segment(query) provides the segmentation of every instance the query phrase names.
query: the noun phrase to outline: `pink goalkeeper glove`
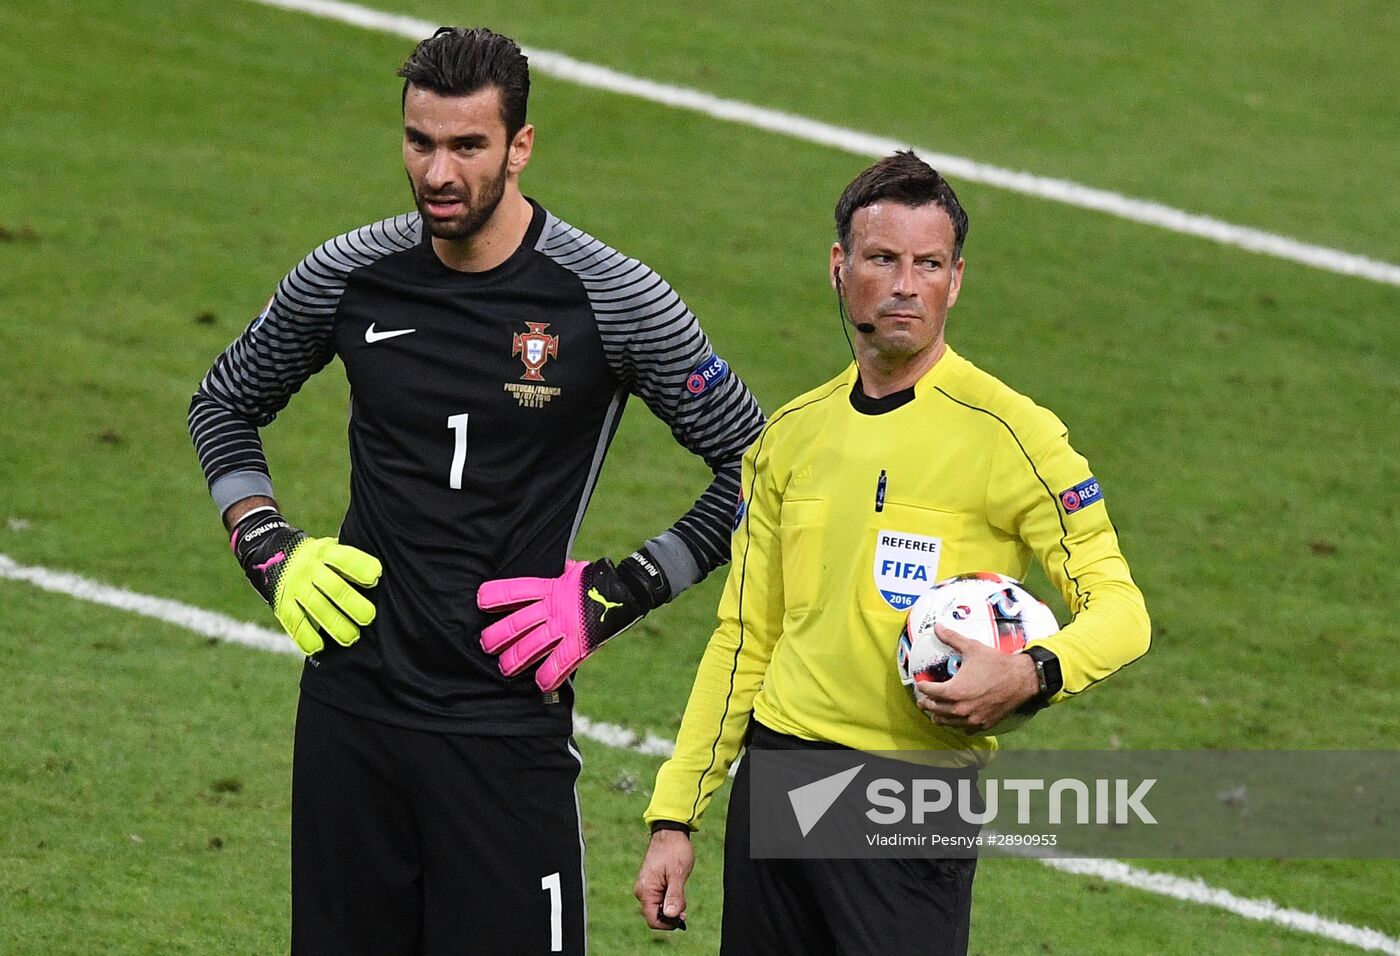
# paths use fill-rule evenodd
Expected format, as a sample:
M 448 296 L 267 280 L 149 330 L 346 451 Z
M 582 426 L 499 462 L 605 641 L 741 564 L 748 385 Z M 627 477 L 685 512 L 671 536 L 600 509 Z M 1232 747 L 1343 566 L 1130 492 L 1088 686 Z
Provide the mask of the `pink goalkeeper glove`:
M 591 563 L 567 560 L 564 574 L 557 578 L 521 577 L 486 581 L 478 588 L 477 601 L 480 610 L 511 610 L 507 616 L 483 629 L 480 643 L 486 652 L 499 655 L 499 668 L 505 676 L 514 676 L 543 658 L 535 675 L 536 684 L 547 693 L 559 688 L 583 660 L 665 600 L 667 592 L 664 575 L 644 551 L 638 551 L 615 567 L 607 557 Z

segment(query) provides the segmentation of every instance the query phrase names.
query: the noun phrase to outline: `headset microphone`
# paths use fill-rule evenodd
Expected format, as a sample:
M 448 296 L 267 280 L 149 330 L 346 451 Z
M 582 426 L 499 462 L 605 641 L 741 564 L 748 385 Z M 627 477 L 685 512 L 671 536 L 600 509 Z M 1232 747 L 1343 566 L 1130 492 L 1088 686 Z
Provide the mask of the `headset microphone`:
M 866 334 L 874 333 L 877 329 L 874 324 L 867 322 L 856 323 L 852 321 L 846 309 L 844 291 L 838 269 L 833 269 L 832 276 L 838 296 L 838 307 L 843 318 L 855 327 L 857 331 Z

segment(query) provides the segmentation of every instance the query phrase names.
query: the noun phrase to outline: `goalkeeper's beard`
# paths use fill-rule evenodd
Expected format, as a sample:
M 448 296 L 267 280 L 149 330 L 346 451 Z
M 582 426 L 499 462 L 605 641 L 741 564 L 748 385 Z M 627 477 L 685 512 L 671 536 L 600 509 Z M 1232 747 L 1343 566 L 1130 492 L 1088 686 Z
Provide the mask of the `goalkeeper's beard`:
M 469 189 L 464 187 L 461 193 L 431 196 L 434 200 L 453 199 L 461 201 L 465 208 L 458 216 L 448 220 L 438 219 L 430 214 L 425 200 L 410 177 L 410 186 L 414 196 L 415 206 L 432 237 L 445 240 L 463 240 L 471 237 L 490 219 L 503 198 L 508 177 L 509 152 L 496 176 L 482 183 L 477 196 L 473 197 Z

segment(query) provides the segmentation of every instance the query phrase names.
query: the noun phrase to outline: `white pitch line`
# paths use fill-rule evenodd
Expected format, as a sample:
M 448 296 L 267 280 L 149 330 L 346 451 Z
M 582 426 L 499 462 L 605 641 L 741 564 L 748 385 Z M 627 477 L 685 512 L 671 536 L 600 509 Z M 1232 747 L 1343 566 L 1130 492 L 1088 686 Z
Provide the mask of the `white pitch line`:
M 277 653 L 301 653 L 286 635 L 176 601 L 141 594 L 104 584 L 70 573 L 39 567 L 22 565 L 0 553 L 0 578 L 24 582 L 44 590 L 127 611 L 175 625 L 206 637 Z
M 304 656 L 285 633 L 264 628 L 217 613 L 175 601 L 142 594 L 104 584 L 70 573 L 39 567 L 22 565 L 0 553 L 0 578 L 24 582 L 44 590 L 131 612 L 178 626 L 208 638 L 280 654 Z M 649 756 L 670 757 L 675 743 L 649 734 L 643 737 L 625 727 L 575 714 L 575 731 L 578 735 L 614 748 L 631 750 Z
M 1270 900 L 1240 897 L 1202 881 L 1136 868 L 1117 860 L 1041 858 L 1040 863 L 1063 872 L 1095 877 L 1159 895 L 1224 910 L 1239 916 L 1339 942 L 1363 950 L 1400 956 L 1400 941 L 1369 928 L 1354 926 L 1307 912 L 1282 907 Z M 286 635 L 220 614 L 168 599 L 154 597 L 97 582 L 71 573 L 21 564 L 0 553 L 0 578 L 27 583 L 42 589 L 174 624 L 203 636 L 266 651 L 301 656 Z M 624 749 L 648 756 L 671 756 L 675 742 L 648 733 L 644 736 L 616 724 L 593 720 L 576 712 L 574 720 L 577 735 L 617 749 Z
M 945 175 L 1093 211 L 1332 272 L 1400 287 L 1400 265 L 1319 245 L 1069 181 L 999 167 L 963 157 L 917 147 L 922 156 Z M 862 156 L 879 157 L 913 145 L 905 141 L 874 135 L 777 110 L 626 74 L 553 51 L 525 47 L 532 70 L 574 84 L 630 96 L 791 137 Z M 303 13 L 418 41 L 432 34 L 437 24 L 414 17 L 393 14 L 338 0 L 251 0 L 262 5 Z
M 1273 923 L 1285 928 L 1317 936 L 1368 951 L 1400 956 L 1400 939 L 1387 936 L 1378 931 L 1333 920 L 1308 912 L 1284 908 L 1270 900 L 1238 897 L 1225 890 L 1211 886 L 1199 878 L 1189 878 L 1132 867 L 1121 861 L 1105 859 L 1041 859 L 1041 863 L 1063 872 L 1093 877 L 1183 901 L 1221 909 L 1251 920 Z

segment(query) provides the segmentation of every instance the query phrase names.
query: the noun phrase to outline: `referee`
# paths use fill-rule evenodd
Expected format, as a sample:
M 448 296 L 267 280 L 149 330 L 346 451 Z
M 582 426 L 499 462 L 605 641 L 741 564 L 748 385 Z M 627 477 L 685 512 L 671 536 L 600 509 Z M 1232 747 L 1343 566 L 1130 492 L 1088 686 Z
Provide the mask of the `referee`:
M 949 184 L 912 152 L 901 152 L 862 171 L 839 198 L 830 268 L 833 286 L 856 332 L 855 363 L 844 373 L 781 408 L 743 459 L 743 493 L 718 625 L 704 654 L 672 757 L 661 769 L 646 817 L 653 834 L 635 889 L 649 926 L 664 930 L 685 914 L 684 885 L 694 861 L 689 839 L 747 737 L 751 748 L 959 752 L 975 764 L 996 738 L 978 735 L 1018 709 L 1027 712 L 1078 694 L 1147 651 L 1150 630 L 1144 603 L 1121 553 L 1100 487 L 1057 418 L 957 354 L 944 343 L 945 321 L 961 290 L 967 217 Z M 744 760 L 733 783 L 726 833 L 722 954 L 812 953 L 965 953 L 975 860 L 751 859 L 749 852 L 750 775 Z M 954 634 L 944 638 L 964 656 L 958 675 L 944 684 L 920 683 L 922 714 L 896 677 L 894 644 L 908 601 L 889 573 L 914 572 L 903 590 L 963 573 L 989 570 L 1022 578 L 1035 558 L 1074 613 L 1063 631 L 1010 657 Z
M 513 40 L 484 29 L 445 28 L 418 45 L 403 67 L 403 156 L 417 211 L 355 229 L 316 248 L 282 280 L 262 314 L 217 359 L 193 398 L 188 422 L 206 478 L 246 575 L 308 658 L 301 682 L 292 779 L 292 951 L 297 954 L 584 954 L 586 922 L 582 835 L 575 786 L 581 763 L 571 739 L 572 670 L 598 646 L 726 561 L 743 453 L 762 428 L 761 411 L 674 291 L 650 269 L 553 215 L 519 190 L 536 132 L 526 121 L 529 77 L 526 58 Z M 569 553 L 628 397 L 638 396 L 715 475 L 689 511 L 623 561 L 573 562 Z M 259 435 L 306 380 L 339 357 L 350 386 L 350 503 L 337 537 L 312 538 L 279 514 Z

